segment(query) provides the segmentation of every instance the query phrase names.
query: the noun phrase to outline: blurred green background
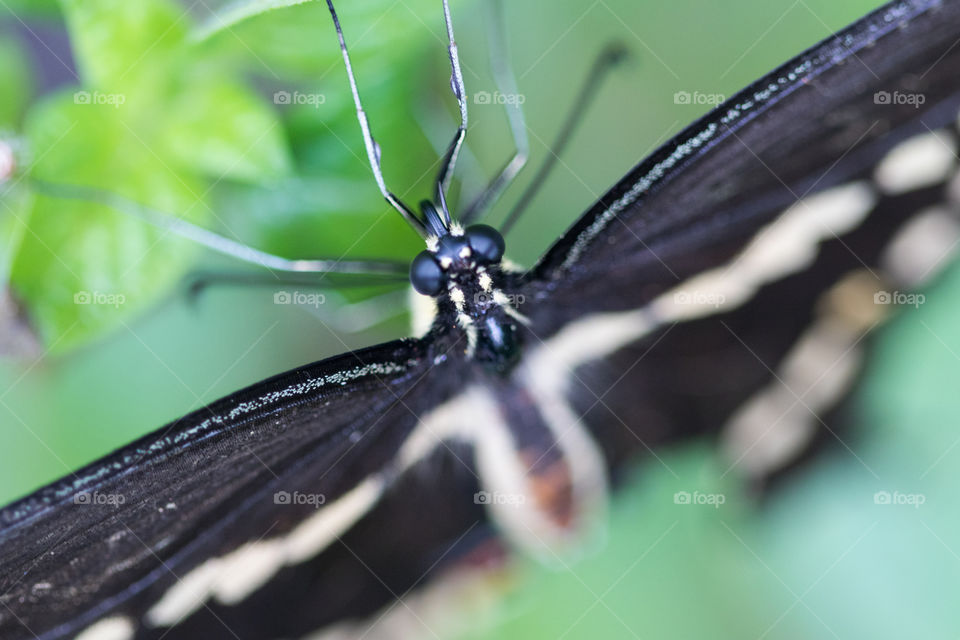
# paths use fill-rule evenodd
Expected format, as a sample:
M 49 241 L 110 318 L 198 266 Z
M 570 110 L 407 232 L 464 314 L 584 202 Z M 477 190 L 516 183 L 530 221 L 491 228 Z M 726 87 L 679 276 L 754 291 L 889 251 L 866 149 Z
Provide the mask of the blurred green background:
M 200 269 L 237 269 L 237 264 L 90 202 L 46 199 L 31 191 L 24 172 L 50 181 L 94 185 L 207 226 L 258 248 L 293 257 L 338 255 L 410 258 L 419 242 L 380 198 L 367 165 L 326 7 L 312 3 L 257 14 L 267 3 L 249 3 L 251 18 L 158 0 L 64 0 L 60 2 L 8 2 L 0 13 L 0 143 L 14 150 L 21 170 L 0 186 L 0 284 L 7 282 L 39 333 L 40 354 L 0 357 L 0 504 L 16 498 L 221 395 L 293 366 L 408 333 L 402 294 L 380 299 L 393 316 L 355 332 L 367 311 L 346 305 L 387 290 L 328 291 L 318 308 L 273 304 L 274 288 L 211 288 L 192 304 L 184 294 L 183 277 Z M 955 638 L 960 616 L 954 603 L 960 578 L 960 520 L 956 517 L 957 447 L 960 273 L 954 268 L 928 291 L 926 305 L 901 312 L 880 334 L 858 402 L 864 427 L 850 437 L 851 451 L 838 446 L 760 505 L 750 502 L 714 449 L 698 444 L 663 453 L 664 464 L 644 467 L 615 504 L 607 546 L 557 572 L 521 562 L 507 596 L 472 621 L 468 638 Z M 608 41 L 624 42 L 634 55 L 607 80 L 548 184 L 508 240 L 508 255 L 529 265 L 589 204 L 642 157 L 709 108 L 708 104 L 675 104 L 675 91 L 727 95 L 879 4 L 872 1 L 793 0 L 540 2 L 508 1 L 508 39 L 530 131 L 534 167 L 540 162 L 594 56 Z M 427 196 L 437 163 L 431 140 L 444 143 L 455 125 L 438 1 L 371 1 L 338 7 L 388 181 L 409 202 Z M 507 158 L 512 147 L 503 110 L 471 102 L 469 149 L 457 175 L 470 193 Z M 492 89 L 481 0 L 456 0 L 454 12 L 468 93 Z M 672 496 L 678 490 L 723 491 L 728 501 L 720 508 L 675 505 Z M 878 490 L 923 495 L 921 506 L 874 504 Z M 533 172 L 528 170 L 490 216 L 499 221 Z M 80 292 L 113 296 L 123 304 L 75 304 Z

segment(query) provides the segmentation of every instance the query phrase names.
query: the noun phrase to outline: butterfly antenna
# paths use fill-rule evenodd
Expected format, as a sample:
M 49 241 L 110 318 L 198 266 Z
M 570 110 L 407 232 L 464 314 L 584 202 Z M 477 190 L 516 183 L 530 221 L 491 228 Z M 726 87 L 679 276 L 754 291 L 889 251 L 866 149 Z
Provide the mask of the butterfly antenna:
M 441 194 L 445 194 L 449 186 L 465 135 L 468 121 L 468 114 L 464 83 L 448 0 L 443 0 L 444 16 L 448 40 L 448 52 L 451 68 L 450 87 L 457 101 L 460 113 L 460 123 L 444 155 L 440 170 L 437 177 L 435 194 L 435 201 L 440 202 Z M 444 205 L 443 212 L 447 226 L 451 222 L 449 213 Z
M 529 142 L 522 103 L 514 73 L 509 61 L 507 40 L 505 36 L 506 24 L 503 12 L 503 4 L 501 0 L 495 0 L 485 4 L 488 8 L 488 35 L 491 67 L 499 94 L 504 97 L 504 104 L 515 148 L 514 154 L 503 167 L 499 173 L 466 208 L 461 217 L 462 224 L 468 224 L 476 220 L 494 203 L 511 183 L 527 163 L 529 156 Z
M 547 178 L 562 154 L 591 101 L 595 97 L 597 88 L 610 70 L 627 57 L 629 51 L 624 45 L 616 43 L 607 46 L 597 58 L 588 73 L 587 78 L 580 90 L 578 96 L 544 162 L 500 227 L 501 234 L 506 235 L 518 220 Z
M 331 0 L 327 0 L 327 5 L 333 20 L 356 108 L 358 121 L 360 125 L 369 162 L 377 184 L 383 196 L 391 206 L 395 208 L 422 237 L 426 238 L 427 232 L 424 223 L 418 218 L 416 214 L 386 187 L 380 164 L 380 149 L 372 135 L 367 117 L 363 108 L 347 48 L 338 17 Z M 453 57 L 455 48 L 450 53 Z

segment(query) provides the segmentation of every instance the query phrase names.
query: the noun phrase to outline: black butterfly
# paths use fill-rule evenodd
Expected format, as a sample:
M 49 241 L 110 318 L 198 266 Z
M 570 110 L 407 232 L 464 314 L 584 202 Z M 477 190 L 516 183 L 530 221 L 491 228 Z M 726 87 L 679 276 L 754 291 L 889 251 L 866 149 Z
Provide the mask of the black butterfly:
M 729 447 L 769 427 L 781 387 L 810 389 L 802 415 L 786 413 L 780 441 L 807 442 L 820 425 L 809 411 L 827 416 L 851 382 L 856 363 L 829 374 L 806 357 L 812 351 L 846 357 L 881 316 L 887 283 L 918 284 L 917 262 L 929 240 L 912 222 L 945 199 L 944 183 L 953 173 L 953 133 L 931 133 L 957 119 L 960 15 L 958 3 L 915 0 L 891 3 L 765 76 L 677 135 L 618 182 L 527 272 L 505 264 L 503 235 L 488 225 L 460 225 L 445 203 L 445 188 L 464 133 L 461 128 L 448 150 L 433 199 L 414 211 L 391 194 L 375 170 L 383 194 L 426 239 L 427 249 L 411 261 L 413 288 L 434 300 L 437 311 L 427 334 L 350 353 L 275 376 L 198 410 L 0 511 L 0 632 L 4 638 L 300 637 L 336 622 L 369 614 L 448 564 L 484 549 L 499 531 L 515 544 L 550 559 L 601 519 L 608 487 L 632 459 L 664 442 L 724 428 Z M 797 447 L 742 447 L 749 470 L 760 476 L 781 465 Z M 380 153 L 361 114 L 368 156 L 376 168 Z M 464 105 L 454 46 L 450 46 L 455 92 Z

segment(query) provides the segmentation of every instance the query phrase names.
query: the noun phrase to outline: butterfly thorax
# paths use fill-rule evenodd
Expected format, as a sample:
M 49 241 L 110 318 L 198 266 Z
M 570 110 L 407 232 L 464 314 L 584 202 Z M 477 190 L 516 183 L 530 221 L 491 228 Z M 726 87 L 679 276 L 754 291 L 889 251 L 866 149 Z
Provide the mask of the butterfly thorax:
M 473 225 L 465 229 L 456 223 L 427 238 L 427 249 L 419 254 L 411 264 L 410 276 L 412 285 L 417 292 L 434 298 L 437 308 L 434 329 L 444 333 L 461 332 L 467 357 L 504 372 L 510 369 L 519 355 L 518 325 L 524 321 L 504 287 L 502 264 L 504 241 L 498 231 L 486 225 Z

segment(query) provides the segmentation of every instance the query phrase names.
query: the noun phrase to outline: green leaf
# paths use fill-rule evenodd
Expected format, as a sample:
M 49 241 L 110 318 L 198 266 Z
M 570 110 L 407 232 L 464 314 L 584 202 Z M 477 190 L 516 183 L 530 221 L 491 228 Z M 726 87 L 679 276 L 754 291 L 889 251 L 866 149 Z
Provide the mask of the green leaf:
M 32 94 L 32 73 L 29 62 L 18 39 L 14 37 L 4 37 L 0 42 L 0 106 L 0 131 L 6 128 L 15 129 Z
M 213 195 L 231 230 L 247 229 L 242 238 L 259 238 L 258 247 L 287 256 L 344 255 L 391 257 L 415 251 L 419 240 L 384 202 L 373 182 L 347 81 L 326 7 L 321 2 L 268 12 L 241 23 L 203 44 L 202 50 L 226 59 L 240 59 L 264 77 L 257 83 L 275 95 L 275 112 L 282 116 L 298 176 L 271 186 L 271 191 L 220 184 Z M 414 11 L 420 10 L 442 35 L 442 14 L 430 0 L 411 0 L 409 8 L 378 1 L 368 4 L 348 3 L 338 6 L 345 30 L 349 24 L 362 28 L 367 37 L 350 38 L 354 64 L 374 133 L 384 153 L 384 171 L 391 186 L 410 197 L 429 192 L 433 173 L 423 171 L 437 159 L 416 122 L 424 104 L 410 101 L 410 95 L 419 95 L 424 70 L 422 52 L 431 48 L 437 68 L 444 72 L 444 49 L 416 36 L 422 25 Z M 372 34 L 365 30 L 374 21 L 385 26 Z
M 268 81 L 289 83 L 291 78 L 312 84 L 323 81 L 336 87 L 338 94 L 346 87 L 341 57 L 330 15 L 324 2 L 308 2 L 278 10 L 268 11 L 207 36 L 203 46 L 246 61 L 248 65 Z M 443 63 L 445 42 L 442 11 L 437 0 L 406 0 L 402 3 L 375 0 L 368 2 L 338 2 L 336 6 L 362 95 L 366 94 L 367 88 L 380 82 L 390 75 L 397 60 L 430 47 Z M 433 30 L 438 40 L 422 37 L 425 23 Z
M 58 199 L 37 195 L 28 230 L 14 264 L 12 283 L 21 300 L 25 301 L 37 329 L 52 348 L 61 349 L 77 344 L 119 324 L 168 288 L 181 274 L 195 246 L 96 202 L 73 199 Z M 48 182 L 99 187 L 161 211 L 174 212 L 196 223 L 207 217 L 202 186 L 185 174 L 177 173 L 150 148 L 123 117 L 123 110 L 109 105 L 79 104 L 63 93 L 37 107 L 27 119 L 26 132 L 37 161 L 31 169 L 32 175 Z
M 249 228 L 251 232 L 245 238 L 261 238 L 261 248 L 288 256 L 344 255 L 390 257 L 405 257 L 418 250 L 420 240 L 384 201 L 372 178 L 350 94 L 343 77 L 328 78 L 322 94 L 313 94 L 305 87 L 300 94 L 324 96 L 322 104 L 277 104 L 277 110 L 282 114 L 299 175 L 263 189 L 237 189 L 221 184 L 215 193 L 217 208 L 229 217 L 229 229 Z M 402 58 L 390 61 L 393 73 L 382 82 L 365 88 L 375 134 L 382 149 L 385 175 L 392 186 L 415 200 L 418 194 L 430 192 L 433 172 L 423 170 L 436 162 L 436 155 L 415 123 L 415 108 L 407 98 L 416 85 L 415 66 Z M 288 92 L 293 97 L 298 90 L 290 88 Z
M 189 25 L 186 14 L 173 3 L 161 0 L 60 0 L 65 14 L 78 67 L 85 85 L 91 88 L 113 92 L 144 91 L 165 75 L 165 71 L 176 58 L 177 48 L 183 41 Z
M 232 2 L 226 2 L 220 7 L 213 10 L 211 17 L 203 22 L 195 31 L 192 37 L 196 40 L 204 40 L 232 27 L 237 24 L 251 17 L 277 9 L 305 3 L 312 0 L 241 0 Z
M 115 0 L 62 0 L 84 87 L 72 96 L 60 96 L 34 108 L 27 120 L 32 156 L 39 159 L 32 174 L 52 183 L 90 185 L 162 211 L 199 216 L 198 195 L 232 190 L 241 196 L 235 211 L 252 216 L 243 226 L 264 232 L 251 242 L 273 249 L 271 239 L 293 230 L 296 242 L 281 242 L 274 250 L 289 255 L 311 255 L 348 250 L 372 226 L 401 230 L 404 224 L 389 213 L 372 183 L 342 73 L 320 87 L 303 85 L 284 69 L 266 84 L 267 96 L 279 90 L 325 96 L 323 105 L 271 104 L 239 80 L 239 67 L 260 73 L 273 63 L 259 60 L 259 46 L 283 30 L 297 31 L 297 39 L 277 45 L 305 49 L 290 59 L 301 65 L 320 48 L 313 29 L 302 29 L 305 18 L 330 23 L 323 5 L 270 12 L 229 31 L 247 30 L 256 37 L 244 47 L 227 37 L 193 46 L 183 36 L 190 23 L 173 4 L 160 0 L 125 4 Z M 37 197 L 29 234 L 14 265 L 13 284 L 44 338 L 60 347 L 78 344 L 119 324 L 136 310 L 159 298 L 185 267 L 189 244 L 175 242 L 162 261 L 153 251 L 174 241 L 160 232 L 95 202 Z M 406 40 L 389 61 L 377 60 L 370 39 L 359 46 L 358 70 L 370 65 L 363 91 L 378 105 L 377 139 L 396 151 L 385 162 L 385 169 L 397 185 L 418 183 L 426 144 L 411 122 L 408 101 L 413 54 L 421 49 L 410 30 L 387 29 L 388 37 Z M 292 198 L 289 207 L 259 211 L 258 184 L 290 181 L 295 158 L 306 189 L 316 185 L 311 176 L 329 178 L 314 198 Z M 331 175 L 362 180 L 364 197 L 352 206 L 348 224 L 340 225 L 323 215 L 335 203 L 342 210 L 345 197 L 336 197 Z M 123 297 L 123 306 L 75 304 L 74 295 L 85 292 Z M 335 43 L 326 53 L 305 66 L 315 79 L 324 58 L 339 65 Z M 345 7 L 355 25 L 370 19 L 372 8 Z M 417 18 L 407 9 L 392 8 L 388 18 L 404 24 Z M 379 244 L 361 247 L 370 256 L 384 253 Z M 290 152 L 287 140 L 298 141 L 296 157 Z M 401 63 L 405 72 L 392 74 Z
M 309 31 L 302 28 L 305 18 L 316 22 L 318 29 L 328 30 L 334 43 L 335 38 L 325 2 L 314 0 L 228 0 L 219 2 L 212 0 L 207 5 L 220 5 L 213 8 L 211 16 L 194 29 L 191 38 L 196 41 L 204 41 L 228 33 L 244 41 L 251 32 L 261 31 L 265 23 L 269 22 L 275 27 L 285 28 L 299 43 L 309 45 L 310 57 L 306 58 L 316 64 L 317 56 L 313 53 L 317 48 L 339 58 L 338 48 L 325 46 L 326 42 L 317 40 Z M 354 30 L 349 25 L 364 25 L 363 32 L 369 25 L 382 21 L 390 27 L 368 42 L 362 43 L 360 38 L 346 38 L 353 54 L 355 47 L 395 52 L 395 45 L 401 41 L 410 40 L 416 26 L 422 26 L 422 16 L 437 16 L 442 19 L 439 3 L 429 0 L 408 0 L 401 4 L 378 0 L 371 2 L 335 2 L 338 15 L 347 34 Z M 259 53 L 264 43 L 296 52 L 289 41 L 275 40 L 262 31 L 262 41 L 248 43 L 252 50 Z M 307 4 L 317 5 L 310 8 L 295 7 Z
M 182 166 L 211 176 L 217 180 L 225 177 L 256 182 L 275 178 L 290 172 L 291 163 L 281 122 L 273 110 L 268 107 L 260 97 L 242 85 L 227 81 L 211 82 L 207 74 L 196 77 L 196 81 L 178 93 L 166 110 L 164 126 L 168 133 L 162 139 L 168 153 Z

